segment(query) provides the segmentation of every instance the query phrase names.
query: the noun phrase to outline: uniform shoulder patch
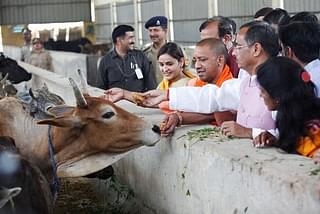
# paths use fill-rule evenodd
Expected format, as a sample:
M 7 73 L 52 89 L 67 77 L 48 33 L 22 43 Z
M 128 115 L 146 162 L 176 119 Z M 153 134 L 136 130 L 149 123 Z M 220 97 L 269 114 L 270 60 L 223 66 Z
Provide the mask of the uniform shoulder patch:
M 151 50 L 151 45 L 143 49 L 143 52 L 147 52 Z

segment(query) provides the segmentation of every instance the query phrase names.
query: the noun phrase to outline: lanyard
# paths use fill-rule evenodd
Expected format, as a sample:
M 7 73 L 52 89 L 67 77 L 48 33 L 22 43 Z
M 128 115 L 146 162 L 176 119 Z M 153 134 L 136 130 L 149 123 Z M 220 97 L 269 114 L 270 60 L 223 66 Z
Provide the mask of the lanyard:
M 115 63 L 119 69 L 121 73 L 124 77 L 129 77 L 135 75 L 135 69 L 132 73 L 131 71 L 129 72 L 124 71 L 118 63 L 116 60 Z M 135 56 L 132 55 L 133 59 L 135 63 L 133 67 L 135 67 L 136 70 L 138 68 L 138 64 L 136 60 Z M 127 63 L 124 63 L 124 67 L 126 64 Z M 125 62 L 123 58 L 122 60 Z M 131 64 L 133 63 L 131 62 L 130 62 Z M 132 68 L 132 67 L 133 66 L 129 67 Z

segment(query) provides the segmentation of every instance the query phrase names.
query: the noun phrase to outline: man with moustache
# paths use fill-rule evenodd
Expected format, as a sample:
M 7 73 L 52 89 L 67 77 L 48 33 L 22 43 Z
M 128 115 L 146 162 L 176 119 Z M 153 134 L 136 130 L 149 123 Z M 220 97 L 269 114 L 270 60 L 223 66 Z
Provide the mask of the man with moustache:
M 226 48 L 224 44 L 221 40 L 213 38 L 207 38 L 197 42 L 193 55 L 193 60 L 198 77 L 193 79 L 188 82 L 188 86 L 201 87 L 208 84 L 213 84 L 219 87 L 227 80 L 233 78 L 231 71 L 229 67 L 226 63 L 228 54 Z M 186 112 L 180 112 L 176 111 L 168 114 L 163 122 L 162 130 L 162 134 L 166 135 L 172 133 L 177 126 L 191 124 L 206 124 L 210 123 L 214 125 L 221 125 L 222 122 L 227 121 L 235 121 L 235 114 L 229 111 L 221 112 L 216 112 L 212 114 L 206 114 Z
M 243 80 L 235 79 L 225 81 L 220 88 L 212 84 L 200 88 L 194 87 L 187 87 L 171 88 L 165 92 L 155 90 L 145 93 L 146 99 L 143 104 L 145 106 L 154 106 L 160 102 L 168 100 L 170 109 L 188 112 L 210 113 L 218 111 L 234 110 L 238 112 L 236 121 L 227 121 L 222 123 L 221 128 L 223 133 L 228 136 L 234 136 L 254 139 L 265 130 L 276 136 L 275 122 L 270 111 L 267 108 L 263 100 L 260 96 L 260 89 L 256 79 L 256 68 L 267 60 L 268 58 L 277 56 L 279 49 L 279 44 L 277 35 L 274 30 L 269 24 L 259 21 L 254 21 L 242 25 L 237 36 L 233 53 L 236 57 L 239 67 L 244 69 L 251 75 Z
M 156 83 L 154 73 L 151 67 L 148 59 L 142 51 L 134 49 L 135 39 L 134 32 L 134 28 L 128 25 L 120 25 L 113 29 L 112 35 L 112 39 L 114 44 L 114 48 L 107 53 L 102 59 L 100 63 L 99 68 L 100 77 L 98 80 L 98 87 L 103 89 L 107 89 L 115 87 L 137 92 L 143 92 L 152 89 L 156 88 Z
M 158 64 L 157 57 L 158 52 L 161 47 L 165 44 L 166 44 L 167 34 L 167 18 L 164 16 L 155 16 L 151 18 L 145 23 L 145 27 L 148 31 L 149 36 L 152 42 L 152 44 L 143 50 L 143 51 L 148 58 L 153 68 L 154 73 L 155 71 L 156 80 L 158 84 L 162 81 L 163 77 Z

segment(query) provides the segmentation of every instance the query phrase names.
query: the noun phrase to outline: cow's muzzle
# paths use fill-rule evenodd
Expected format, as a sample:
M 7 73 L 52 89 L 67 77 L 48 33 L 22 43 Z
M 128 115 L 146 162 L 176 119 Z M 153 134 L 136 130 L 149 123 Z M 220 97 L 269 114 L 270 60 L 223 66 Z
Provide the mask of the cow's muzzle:
M 153 131 L 158 134 L 161 134 L 160 127 L 156 125 L 153 125 L 152 130 Z

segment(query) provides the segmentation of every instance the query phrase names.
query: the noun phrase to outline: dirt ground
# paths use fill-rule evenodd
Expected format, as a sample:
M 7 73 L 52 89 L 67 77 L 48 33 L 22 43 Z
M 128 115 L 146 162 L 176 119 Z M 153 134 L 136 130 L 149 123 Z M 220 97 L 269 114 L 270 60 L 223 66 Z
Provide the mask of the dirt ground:
M 127 187 L 121 184 L 120 183 L 115 176 L 114 176 L 106 180 L 102 180 L 85 178 L 69 178 L 61 179 L 61 184 L 58 198 L 55 205 L 54 214 L 150 214 L 154 213 L 144 206 L 134 197 L 134 193 Z

